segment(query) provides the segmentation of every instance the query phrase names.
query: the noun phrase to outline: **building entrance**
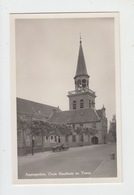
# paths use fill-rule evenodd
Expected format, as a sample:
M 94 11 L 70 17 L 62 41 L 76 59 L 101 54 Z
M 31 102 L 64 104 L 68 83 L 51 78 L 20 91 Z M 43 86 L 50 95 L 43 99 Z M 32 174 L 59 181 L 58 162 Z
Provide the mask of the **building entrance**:
M 91 142 L 92 140 L 92 144 L 98 144 L 98 137 L 94 136 L 93 138 L 92 136 Z

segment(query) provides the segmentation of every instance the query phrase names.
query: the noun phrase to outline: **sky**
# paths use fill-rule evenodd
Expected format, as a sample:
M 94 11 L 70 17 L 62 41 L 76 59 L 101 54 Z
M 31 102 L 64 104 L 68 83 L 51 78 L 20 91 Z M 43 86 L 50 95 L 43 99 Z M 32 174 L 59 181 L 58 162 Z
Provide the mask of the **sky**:
M 105 105 L 108 120 L 112 120 L 112 115 L 116 113 L 115 90 L 115 52 L 114 29 L 114 18 L 67 18 L 53 19 L 47 18 L 49 19 L 17 19 L 15 27 L 16 55 L 16 92 L 18 97 L 53 106 L 60 107 L 61 110 L 69 110 L 69 100 L 67 96 L 68 91 L 72 91 L 75 89 L 74 78 L 76 71 L 79 49 L 80 33 L 82 38 L 82 44 L 87 70 L 90 77 L 89 82 L 89 88 L 96 92 L 96 109 L 100 109 Z

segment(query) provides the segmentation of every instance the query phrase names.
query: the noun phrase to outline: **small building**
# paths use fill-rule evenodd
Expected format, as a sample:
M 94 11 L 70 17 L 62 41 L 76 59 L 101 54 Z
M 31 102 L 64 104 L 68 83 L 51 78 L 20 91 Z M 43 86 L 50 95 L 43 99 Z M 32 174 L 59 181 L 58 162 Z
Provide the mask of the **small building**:
M 72 135 L 69 135 L 68 138 L 65 136 L 60 136 L 60 143 L 67 143 L 71 146 L 83 145 L 98 144 L 106 143 L 107 125 L 107 120 L 105 116 L 105 110 L 104 106 L 101 110 L 97 110 L 88 108 L 75 110 L 61 111 L 55 112 L 48 120 L 49 123 L 62 124 L 66 124 L 71 126 L 72 128 Z M 78 133 L 80 127 L 83 132 L 83 129 L 91 130 L 95 132 L 93 135 L 91 135 L 87 133 Z

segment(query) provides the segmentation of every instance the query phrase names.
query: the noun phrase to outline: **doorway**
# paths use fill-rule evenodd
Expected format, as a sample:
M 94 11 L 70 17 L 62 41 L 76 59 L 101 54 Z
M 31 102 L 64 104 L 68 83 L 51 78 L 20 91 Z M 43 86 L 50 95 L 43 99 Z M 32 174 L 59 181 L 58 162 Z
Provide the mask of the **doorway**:
M 93 138 L 92 136 L 91 142 L 92 140 L 92 144 L 98 144 L 98 137 L 94 136 Z

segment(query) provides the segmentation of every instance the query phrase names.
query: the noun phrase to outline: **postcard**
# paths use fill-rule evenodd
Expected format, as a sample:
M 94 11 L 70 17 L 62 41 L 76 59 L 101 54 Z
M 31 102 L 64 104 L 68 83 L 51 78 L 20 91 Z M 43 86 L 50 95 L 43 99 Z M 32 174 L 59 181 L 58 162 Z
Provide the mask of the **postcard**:
M 13 168 L 12 175 L 14 184 L 28 184 L 81 183 L 118 183 L 122 181 L 121 142 L 121 117 L 120 76 L 119 49 L 119 13 L 100 13 L 57 13 L 35 14 L 10 14 L 11 70 L 11 85 L 12 127 L 12 150 Z

